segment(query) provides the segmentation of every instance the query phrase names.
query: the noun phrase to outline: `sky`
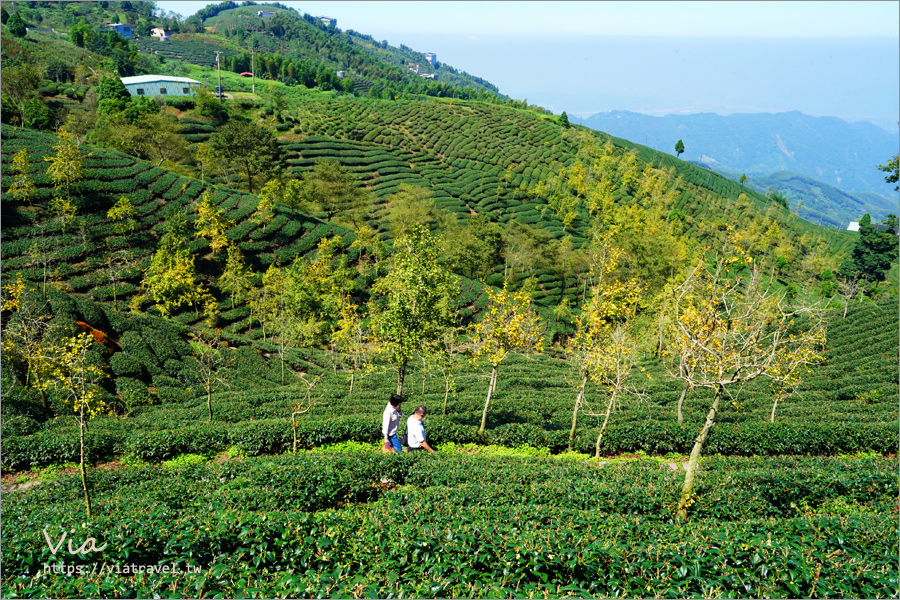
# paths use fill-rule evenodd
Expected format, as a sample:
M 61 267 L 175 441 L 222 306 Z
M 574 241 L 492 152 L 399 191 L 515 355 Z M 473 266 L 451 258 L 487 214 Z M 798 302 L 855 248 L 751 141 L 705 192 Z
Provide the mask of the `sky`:
M 818 116 L 836 116 L 850 121 L 867 120 L 895 132 L 900 111 L 900 3 L 893 1 L 755 1 L 649 2 L 527 1 L 418 1 L 283 1 L 303 13 L 336 18 L 339 29 L 352 29 L 397 46 L 404 44 L 418 51 L 437 53 L 438 60 L 492 82 L 504 94 L 577 118 L 609 110 L 629 110 L 651 114 L 706 112 L 718 113 L 799 111 Z M 209 2 L 159 1 L 159 8 L 189 16 Z

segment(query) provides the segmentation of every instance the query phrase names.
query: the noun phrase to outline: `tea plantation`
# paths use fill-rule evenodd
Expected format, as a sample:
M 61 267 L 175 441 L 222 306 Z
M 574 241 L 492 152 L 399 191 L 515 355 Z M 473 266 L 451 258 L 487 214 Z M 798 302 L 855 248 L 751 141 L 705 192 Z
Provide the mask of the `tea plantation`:
M 23 597 L 636 597 L 897 597 L 896 501 L 898 490 L 896 461 L 882 458 L 713 458 L 706 462 L 692 521 L 680 528 L 668 518 L 677 497 L 679 473 L 650 461 L 594 466 L 572 461 L 454 456 L 332 455 L 304 454 L 175 468 L 148 466 L 93 472 L 90 477 L 99 517 L 81 527 L 79 481 L 74 476 L 5 498 L 3 595 Z M 76 545 L 93 536 L 101 552 L 78 555 L 51 552 L 42 531 L 55 543 L 69 530 Z M 167 573 L 129 573 L 129 565 L 167 565 Z
M 266 20 L 254 17 L 262 5 L 225 3 L 207 9 L 167 42 L 141 38 L 126 68 L 213 80 L 216 49 L 223 53 L 227 102 L 223 108 L 208 94 L 156 102 L 113 101 L 108 58 L 45 32 L 3 37 L 4 90 L 33 75 L 36 88 L 15 102 L 4 92 L 0 176 L 2 235 L 0 459 L 4 485 L 0 596 L 165 598 L 286 597 L 848 597 L 898 598 L 898 581 L 898 354 L 900 347 L 895 264 L 886 282 L 862 291 L 844 307 L 838 266 L 853 254 L 861 235 L 812 225 L 743 185 L 651 148 L 572 125 L 547 111 L 503 96 L 487 81 L 442 64 L 429 82 L 407 69 L 425 56 L 288 11 Z M 787 398 L 762 378 L 728 387 L 705 445 L 693 493 L 683 492 L 687 456 L 710 409 L 711 391 L 683 388 L 663 334 L 667 297 L 693 262 L 727 242 L 762 269 L 772 287 L 801 303 L 817 297 L 827 315 L 827 345 Z M 446 309 L 457 330 L 449 357 L 411 355 L 403 382 L 404 414 L 426 405 L 428 438 L 436 453 L 381 454 L 381 414 L 398 381 L 389 346 L 406 331 L 386 333 L 382 309 L 407 280 L 387 278 L 402 263 L 397 250 L 417 236 L 436 259 L 432 271 L 455 270 Z M 577 317 L 595 310 L 585 301 L 607 293 L 609 310 L 596 324 L 606 337 L 624 320 L 636 331 L 635 365 L 604 426 L 609 391 L 590 381 L 573 426 L 581 374 L 565 352 Z M 490 321 L 490 298 L 498 288 L 527 292 L 538 315 L 539 353 L 506 356 L 486 411 L 491 365 L 477 355 L 472 325 Z M 74 13 L 94 24 L 126 13 L 124 3 L 6 3 L 6 10 L 42 12 L 43 26 L 68 27 Z M 252 129 L 264 166 L 232 162 L 233 141 Z M 408 238 L 398 232 L 402 217 L 431 224 Z M 339 334 L 349 331 L 364 358 L 357 366 Z M 621 296 L 596 282 L 607 276 L 629 290 Z M 238 74 L 253 68 L 256 89 Z M 252 63 L 244 29 L 254 30 Z

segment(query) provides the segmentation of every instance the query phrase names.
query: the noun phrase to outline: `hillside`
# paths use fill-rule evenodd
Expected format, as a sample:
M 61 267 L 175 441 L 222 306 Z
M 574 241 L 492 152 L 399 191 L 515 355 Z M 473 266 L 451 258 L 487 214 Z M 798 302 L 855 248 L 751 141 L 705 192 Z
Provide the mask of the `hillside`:
M 624 111 L 612 111 L 596 114 L 582 122 L 586 126 L 667 151 L 672 149 L 677 140 L 682 139 L 685 146 L 684 159 L 701 162 L 718 171 L 755 176 L 767 176 L 777 171 L 796 172 L 848 192 L 865 192 L 878 194 L 897 201 L 875 165 L 883 164 L 898 151 L 897 136 L 866 122 L 849 123 L 833 117 L 812 117 L 795 111 L 775 114 L 737 114 L 726 116 L 711 114 L 652 116 Z M 830 212 L 827 205 L 809 207 L 839 221 L 839 216 Z
M 845 229 L 850 221 L 858 221 L 862 215 L 869 213 L 873 220 L 879 221 L 889 214 L 898 214 L 898 204 L 896 199 L 890 200 L 878 194 L 862 192 L 849 193 L 806 176 L 788 171 L 781 171 L 766 175 L 748 176 L 745 186 L 765 195 L 770 187 L 788 198 L 792 210 L 796 211 L 801 202 L 800 215 L 805 219 L 821 225 Z M 738 180 L 741 174 L 730 174 L 732 180 Z

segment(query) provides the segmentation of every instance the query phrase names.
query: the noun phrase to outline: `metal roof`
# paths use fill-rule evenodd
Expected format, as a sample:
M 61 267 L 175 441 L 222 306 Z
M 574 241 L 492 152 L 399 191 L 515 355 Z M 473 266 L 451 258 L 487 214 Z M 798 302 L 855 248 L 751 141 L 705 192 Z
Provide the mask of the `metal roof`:
M 122 83 L 126 85 L 131 84 L 143 84 L 159 82 L 184 83 L 201 84 L 199 81 L 184 77 L 177 77 L 161 75 L 140 75 L 142 76 L 124 77 L 121 78 Z

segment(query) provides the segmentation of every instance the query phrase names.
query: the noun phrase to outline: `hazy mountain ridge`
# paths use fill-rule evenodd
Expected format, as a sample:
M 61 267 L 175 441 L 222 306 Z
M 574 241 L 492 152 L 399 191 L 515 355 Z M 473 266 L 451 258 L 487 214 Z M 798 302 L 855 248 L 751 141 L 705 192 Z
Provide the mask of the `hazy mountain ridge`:
M 814 117 L 795 111 L 780 113 L 735 114 L 726 116 L 709 113 L 657 117 L 626 111 L 612 111 L 595 114 L 582 122 L 586 126 L 669 152 L 680 138 L 686 147 L 682 159 L 701 162 L 718 171 L 760 176 L 779 171 L 790 171 L 807 176 L 847 192 L 865 192 L 893 197 L 892 190 L 884 181 L 883 173 L 875 167 L 884 163 L 898 151 L 898 136 L 867 122 L 849 123 L 835 117 Z

